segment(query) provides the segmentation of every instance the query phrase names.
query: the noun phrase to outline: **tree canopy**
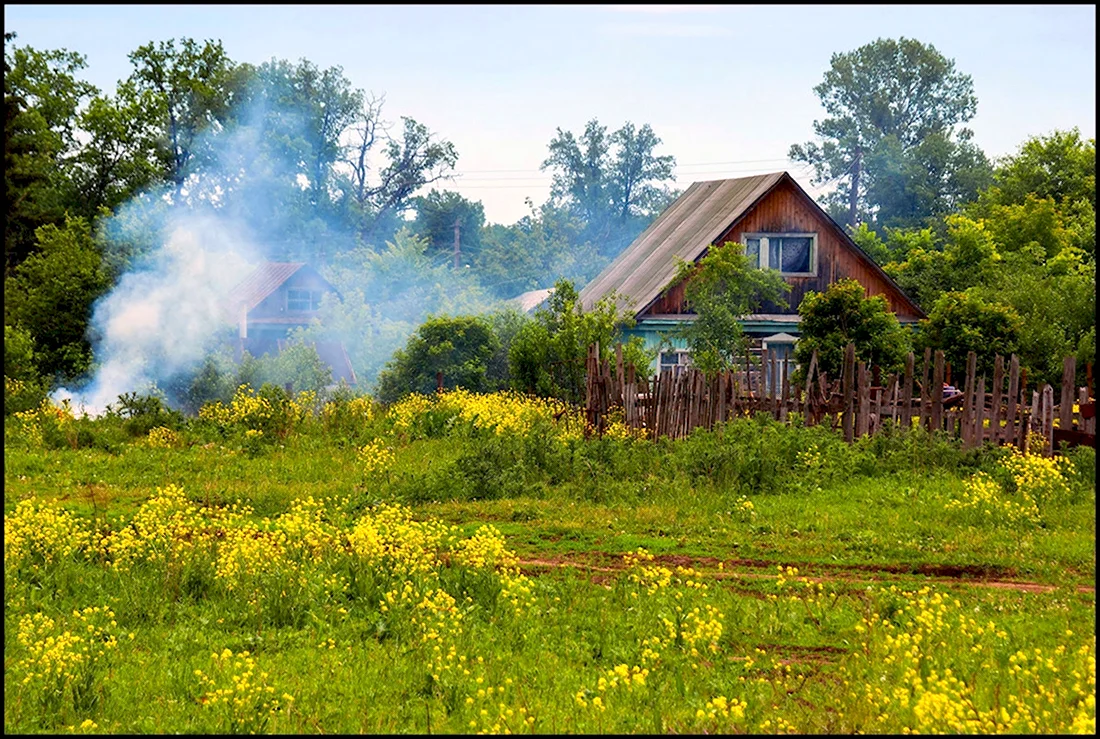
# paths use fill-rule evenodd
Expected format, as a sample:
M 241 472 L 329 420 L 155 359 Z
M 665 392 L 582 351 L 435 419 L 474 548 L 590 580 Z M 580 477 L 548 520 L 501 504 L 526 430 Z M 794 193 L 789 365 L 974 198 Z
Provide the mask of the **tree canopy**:
M 918 225 L 920 218 L 942 214 L 974 195 L 987 179 L 989 167 L 982 152 L 970 143 L 970 131 L 956 128 L 974 117 L 978 105 L 971 77 L 956 71 L 954 61 L 943 56 L 934 46 L 903 37 L 896 40 L 880 38 L 851 52 L 835 53 L 821 83 L 814 89 L 829 117 L 812 124 L 818 140 L 790 146 L 789 158 L 814 166 L 815 184 L 837 184 L 825 200 L 833 216 L 854 228 L 861 219 L 873 218 L 884 225 Z
M 745 254 L 745 246 L 731 241 L 710 248 L 697 263 L 679 261 L 674 286 L 686 281 L 684 289 L 686 306 L 696 315 L 679 332 L 690 350 L 693 365 L 707 372 L 718 372 L 732 369 L 747 353 L 747 342 L 740 320 L 766 302 L 785 307 L 783 296 L 791 289 L 776 269 L 756 269 Z

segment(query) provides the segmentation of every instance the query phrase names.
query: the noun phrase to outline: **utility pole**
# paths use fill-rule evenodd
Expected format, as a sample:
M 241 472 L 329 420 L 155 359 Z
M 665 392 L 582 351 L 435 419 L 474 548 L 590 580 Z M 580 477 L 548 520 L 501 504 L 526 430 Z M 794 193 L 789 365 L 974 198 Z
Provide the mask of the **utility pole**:
M 453 249 L 454 263 L 454 270 L 459 270 L 460 252 L 460 218 L 456 217 L 454 225 L 454 245 Z

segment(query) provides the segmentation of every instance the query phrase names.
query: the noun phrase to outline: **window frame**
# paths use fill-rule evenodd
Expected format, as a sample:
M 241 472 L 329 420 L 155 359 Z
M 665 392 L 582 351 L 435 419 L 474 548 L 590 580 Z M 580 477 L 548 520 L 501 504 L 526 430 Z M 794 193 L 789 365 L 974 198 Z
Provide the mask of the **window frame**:
M 288 288 L 286 295 L 286 310 L 290 313 L 301 313 L 318 311 L 323 297 L 323 291 L 319 290 L 312 290 L 305 288 Z M 292 307 L 292 303 L 299 305 L 304 302 L 309 306 L 305 308 L 298 308 Z M 292 298 L 292 293 L 298 294 Z M 301 297 L 304 293 L 305 298 Z
M 779 270 L 782 276 L 800 277 L 817 276 L 818 272 L 818 234 L 814 232 L 761 232 L 759 233 L 743 233 L 741 239 L 746 248 L 747 253 L 749 239 L 757 239 L 760 243 L 757 268 L 764 269 L 774 268 L 770 264 L 770 249 L 769 238 L 810 238 L 810 271 L 804 272 L 787 272 Z
M 672 348 L 658 352 L 657 361 L 657 370 L 659 374 L 666 369 L 672 370 L 674 376 L 678 375 L 691 365 L 691 353 L 689 349 Z M 662 358 L 667 355 L 674 355 L 678 356 L 675 364 L 663 363 Z

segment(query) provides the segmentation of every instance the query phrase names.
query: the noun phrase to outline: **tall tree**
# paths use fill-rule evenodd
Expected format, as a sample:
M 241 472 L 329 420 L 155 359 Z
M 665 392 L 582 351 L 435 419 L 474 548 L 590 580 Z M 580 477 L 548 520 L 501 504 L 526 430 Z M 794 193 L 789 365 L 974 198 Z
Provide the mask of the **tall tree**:
M 630 122 L 609 135 L 606 127 L 595 119 L 588 121 L 580 138 L 558 127 L 556 136 L 549 144 L 549 155 L 540 168 L 553 170 L 551 197 L 555 204 L 564 204 L 585 222 L 585 239 L 596 245 L 602 256 L 614 257 L 672 199 L 668 187 L 660 185 L 673 179 L 674 158 L 669 155 L 655 155 L 655 149 L 661 142 L 647 123 L 638 129 Z
M 195 163 L 204 159 L 202 134 L 213 127 L 224 127 L 228 121 L 230 111 L 248 80 L 240 75 L 247 67 L 240 67 L 230 60 L 220 41 L 207 40 L 201 44 L 191 38 L 183 38 L 177 47 L 175 39 L 143 45 L 128 56 L 135 68 L 129 79 L 135 92 L 149 91 L 159 125 L 160 141 L 158 156 L 167 181 L 171 183 L 177 197 L 181 197 L 184 184 Z
M 44 225 L 62 223 L 67 205 L 69 161 L 78 145 L 76 134 L 78 111 L 86 99 L 97 92 L 95 86 L 77 79 L 76 74 L 86 66 L 82 55 L 64 50 L 39 51 L 29 47 L 14 46 L 15 33 L 6 33 L 4 56 L 4 94 L 5 124 L 4 147 L 6 209 L 5 242 L 7 275 L 36 249 L 35 230 Z
M 417 197 L 413 200 L 416 217 L 411 229 L 416 235 L 429 240 L 430 251 L 437 260 L 443 261 L 444 257 L 452 258 L 455 267 L 470 263 L 481 247 L 481 233 L 486 221 L 482 203 L 470 201 L 453 191 L 440 191 L 433 188 L 426 196 Z
M 903 37 L 896 40 L 880 38 L 851 52 L 834 54 L 823 81 L 814 89 L 830 117 L 813 123 L 814 132 L 822 141 L 791 146 L 789 158 L 813 165 L 816 184 L 837 183 L 837 189 L 826 198 L 834 213 L 846 205 L 848 222 L 854 229 L 862 211 L 868 213 L 882 205 L 867 198 L 868 182 L 877 175 L 875 159 L 886 155 L 879 147 L 891 146 L 902 154 L 911 154 L 927 139 L 936 133 L 950 143 L 956 126 L 974 117 L 977 104 L 971 78 L 956 71 L 954 61 L 943 56 L 931 45 Z
M 18 266 L 5 281 L 5 323 L 24 327 L 34 336 L 41 375 L 64 379 L 75 378 L 87 370 L 91 362 L 91 348 L 86 334 L 93 304 L 109 286 L 109 280 L 101 255 L 94 245 L 88 223 L 79 217 L 66 219 L 62 228 L 50 223 L 37 229 L 38 250 Z
M 91 220 L 97 217 L 103 209 L 114 210 L 140 192 L 161 181 L 164 173 L 157 165 L 157 122 L 151 114 L 157 107 L 152 92 L 138 92 L 130 81 L 121 82 L 114 97 L 99 95 L 92 98 L 79 117 L 80 128 L 87 135 L 87 141 L 73 158 L 71 175 L 75 213 Z
M 356 215 L 360 237 L 369 244 L 401 227 L 400 218 L 412 205 L 412 197 L 422 187 L 450 177 L 458 158 L 457 150 L 451 142 L 439 139 L 424 125 L 409 117 L 402 117 L 400 136 L 388 134 L 389 125 L 381 121 L 381 100 L 371 99 L 353 128 L 355 140 L 348 153 L 351 176 L 346 189 L 348 201 Z M 384 164 L 372 163 L 373 150 L 380 142 L 383 148 Z

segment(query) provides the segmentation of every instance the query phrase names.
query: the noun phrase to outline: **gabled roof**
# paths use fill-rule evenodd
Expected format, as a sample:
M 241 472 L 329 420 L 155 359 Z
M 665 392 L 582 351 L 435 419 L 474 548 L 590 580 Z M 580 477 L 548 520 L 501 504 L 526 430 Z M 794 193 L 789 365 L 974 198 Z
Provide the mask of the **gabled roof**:
M 678 198 L 633 242 L 594 279 L 580 291 L 579 298 L 583 308 L 589 311 L 598 300 L 612 290 L 619 292 L 618 306 L 622 309 L 630 307 L 634 312 L 642 309 L 660 294 L 676 275 L 676 256 L 690 263 L 700 258 L 708 247 L 736 220 L 786 175 L 782 172 L 750 177 L 699 182 L 694 183 Z
M 318 272 L 307 264 L 302 262 L 264 262 L 250 275 L 231 290 L 227 300 L 231 311 L 238 311 L 243 302 L 247 310 L 253 309 L 289 279 L 303 269 L 313 273 L 316 277 L 329 284 Z
M 674 279 L 677 269 L 676 257 L 692 263 L 702 257 L 711 244 L 783 181 L 789 181 L 819 213 L 824 221 L 831 224 L 848 247 L 908 302 L 921 317 L 926 314 L 851 238 L 785 171 L 741 178 L 695 182 L 676 200 L 633 242 L 594 279 L 579 292 L 579 299 L 584 310 L 590 310 L 599 299 L 613 290 L 618 291 L 617 304 L 620 309 L 628 309 L 635 315 L 651 304 Z

